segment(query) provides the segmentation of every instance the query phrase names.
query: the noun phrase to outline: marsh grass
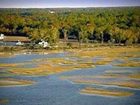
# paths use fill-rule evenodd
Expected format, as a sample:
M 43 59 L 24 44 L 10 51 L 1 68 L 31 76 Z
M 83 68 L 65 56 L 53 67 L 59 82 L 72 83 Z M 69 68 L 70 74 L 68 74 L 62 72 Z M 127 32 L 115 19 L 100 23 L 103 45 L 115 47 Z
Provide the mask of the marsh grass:
M 104 65 L 109 64 L 116 59 L 124 59 L 124 61 L 128 61 L 129 57 L 134 57 L 133 53 L 134 54 L 137 54 L 137 57 L 140 54 L 136 53 L 140 51 L 140 49 L 138 48 L 137 48 L 118 47 L 115 48 L 104 47 L 104 48 L 93 49 L 87 50 L 89 49 L 83 49 L 77 50 L 79 49 L 73 50 L 74 49 L 68 50 L 70 52 L 69 56 L 68 56 L 64 58 L 51 58 L 45 59 L 47 58 L 41 59 L 35 59 L 27 63 L 37 63 L 37 67 L 31 68 L 26 68 L 18 67 L 19 65 L 23 65 L 21 64 L 0 64 L 1 67 L 9 68 L 10 66 L 10 70 L 8 70 L 9 75 L 10 74 L 19 75 L 24 75 L 37 76 L 46 75 L 64 72 L 67 71 L 80 69 L 87 68 L 92 68 L 96 66 L 94 65 Z M 85 75 L 84 79 L 80 78 L 80 77 L 73 79 L 74 78 L 70 79 L 74 82 L 79 83 L 99 84 L 108 85 L 115 85 L 125 87 L 139 88 L 140 86 L 133 81 L 126 81 L 114 82 L 114 83 L 110 81 L 107 83 L 101 82 L 103 81 L 97 81 L 93 79 L 99 78 L 104 79 L 112 78 L 130 79 L 139 79 L 139 75 L 134 74 L 128 75 L 123 75 L 122 72 L 119 74 L 115 74 L 113 73 L 101 75 L 90 77 L 91 80 L 85 79 L 87 78 Z M 137 66 L 139 66 L 139 62 L 133 61 L 129 61 L 129 64 L 126 64 L 130 66 L 130 65 L 134 67 L 134 65 Z M 97 61 L 96 62 L 92 61 L 92 57 L 96 57 L 100 55 L 101 59 Z M 124 66 L 123 62 L 122 64 L 119 64 L 120 67 Z M 23 63 L 26 64 L 27 62 Z M 73 58 L 75 59 L 72 59 Z
M 46 59 L 39 59 L 28 62 L 31 63 L 37 63 L 37 67 L 31 68 L 22 68 L 18 67 L 12 68 L 9 70 L 9 73 L 20 75 L 47 75 L 51 74 L 58 73 L 66 71 L 79 69 L 86 68 L 91 68 L 95 67 L 93 62 L 89 61 L 91 62 L 75 61 L 75 62 L 70 59 L 66 58 L 50 58 Z M 23 63 L 26 64 L 26 63 L 27 62 Z
M 134 94 L 131 92 L 122 91 L 110 90 L 102 89 L 98 89 L 90 87 L 86 87 L 86 88 L 80 90 L 81 95 L 82 94 L 95 95 L 108 96 L 119 97 L 126 96 L 130 96 Z
M 59 77 L 63 80 L 69 80 L 73 82 L 73 83 L 84 84 L 91 84 L 95 85 L 93 84 L 100 85 L 108 85 L 108 86 L 110 85 L 123 87 L 128 88 L 135 88 L 140 89 L 139 76 L 138 74 L 123 75 L 121 74 L 102 74 L 104 75 L 99 75 L 93 76 L 89 75 L 91 76 L 86 75 L 88 76 L 65 76 Z M 132 77 L 133 76 L 135 77 Z M 120 80 L 117 80 L 118 79 Z
M 105 48 L 101 48 L 89 50 L 83 50 L 75 51 L 75 55 L 78 56 L 83 57 L 87 56 L 85 57 L 94 57 L 99 56 L 106 57 L 112 61 L 112 60 L 117 59 L 127 59 L 131 57 L 139 57 L 140 55 L 140 54 L 136 52 L 140 52 L 140 49 L 138 48 L 132 47 L 134 48 L 124 47 L 113 47 L 115 48 L 103 47 Z
M 126 81 L 127 80 L 119 81 L 105 81 L 104 79 L 102 80 L 93 80 L 95 79 L 91 80 L 83 80 L 85 79 L 80 80 L 76 79 L 77 80 L 73 80 L 71 81 L 75 83 L 86 84 L 90 84 L 103 85 L 108 85 L 109 86 L 110 85 L 123 87 L 128 88 L 133 88 L 140 89 L 140 85 L 138 81 L 137 82 L 135 81 L 128 81 L 130 80 Z
M 128 77 L 133 79 L 137 79 L 140 80 L 140 73 L 136 74 L 129 74 Z
M 118 78 L 129 79 L 136 80 L 140 80 L 140 74 L 139 70 L 129 70 L 125 69 L 127 70 L 121 69 L 123 70 L 117 69 L 113 69 L 115 70 L 108 70 L 104 72 L 106 73 L 100 76 L 96 76 L 98 77 L 107 78 Z
M 119 64 L 116 66 L 123 67 L 140 67 L 140 62 L 133 61 L 129 61 L 121 64 Z
M 52 59 L 47 59 L 47 63 L 48 62 L 56 64 L 74 64 L 73 61 L 63 58 L 50 58 Z
M 110 62 L 112 61 L 100 60 L 102 61 L 98 61 L 93 64 L 97 65 L 104 65 L 112 63 Z
M 13 64 L 1 63 L 0 66 L 2 68 L 4 68 L 7 67 L 5 68 L 14 67 L 18 66 L 18 64 Z
M 75 65 L 68 66 L 57 64 L 61 62 L 56 61 L 54 64 L 54 62 L 50 62 L 46 61 L 48 62 L 43 64 L 38 65 L 38 67 L 32 68 L 14 68 L 8 71 L 11 73 L 19 75 L 47 75 L 51 74 L 58 73 L 66 71 L 79 69 L 84 68 L 90 68 L 94 67 L 93 64 L 88 64 L 90 63 L 86 64 L 80 63 L 76 65 Z
M 32 85 L 34 82 L 35 84 L 35 82 L 28 80 L 23 80 L 10 78 L 1 78 L 0 81 L 0 87 L 5 87 L 9 86 L 7 87 L 12 86 L 21 86 Z

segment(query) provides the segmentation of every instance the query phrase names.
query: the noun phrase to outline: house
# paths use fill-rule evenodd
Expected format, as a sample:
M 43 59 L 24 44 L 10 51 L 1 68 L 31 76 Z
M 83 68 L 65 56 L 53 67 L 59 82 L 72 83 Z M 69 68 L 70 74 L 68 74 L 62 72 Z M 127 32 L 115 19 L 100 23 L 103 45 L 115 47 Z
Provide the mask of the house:
M 19 41 L 15 44 L 18 46 L 21 46 L 25 44 L 23 43 L 22 42 L 18 40 Z
M 0 40 L 3 40 L 5 36 L 3 35 L 5 34 L 1 34 L 0 36 Z
M 49 13 L 54 14 L 55 12 L 54 11 L 50 11 L 49 9 Z
M 40 40 L 42 41 L 38 43 L 40 45 L 44 48 L 49 47 L 49 46 L 48 42 L 43 41 L 45 40 Z

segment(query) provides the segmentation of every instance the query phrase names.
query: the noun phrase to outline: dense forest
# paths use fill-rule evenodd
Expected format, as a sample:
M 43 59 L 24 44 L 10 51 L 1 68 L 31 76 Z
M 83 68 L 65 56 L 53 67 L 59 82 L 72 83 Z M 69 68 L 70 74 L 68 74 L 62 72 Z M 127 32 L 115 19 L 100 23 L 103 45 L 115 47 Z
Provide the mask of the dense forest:
M 105 43 L 109 42 L 116 43 L 123 43 L 127 44 L 138 43 L 140 42 L 140 7 L 123 7 L 121 8 L 81 8 L 75 9 L 70 8 L 64 9 L 65 8 L 54 9 L 48 8 L 50 9 L 0 9 L 0 33 L 13 36 L 13 35 L 17 36 L 27 36 L 33 41 L 37 41 L 41 39 L 43 39 L 49 42 L 50 43 L 57 43 L 61 37 L 66 40 L 71 39 L 79 40 L 77 41 L 82 42 L 94 42 Z

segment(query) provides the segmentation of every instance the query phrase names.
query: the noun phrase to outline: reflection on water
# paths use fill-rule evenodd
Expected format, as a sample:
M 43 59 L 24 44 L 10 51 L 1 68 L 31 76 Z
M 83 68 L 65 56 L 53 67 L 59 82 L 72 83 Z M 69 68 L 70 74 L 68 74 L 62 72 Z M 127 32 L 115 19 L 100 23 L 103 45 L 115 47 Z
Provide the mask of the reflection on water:
M 90 75 L 95 76 L 104 74 L 107 70 L 111 70 L 116 69 L 116 66 L 108 65 L 102 65 L 100 66 L 96 66 L 96 68 L 81 69 L 74 71 L 65 72 L 53 75 L 36 77 L 28 76 L 14 76 L 10 75 L 8 76 L 18 79 L 24 79 L 36 81 L 37 83 L 34 84 L 30 86 L 20 87 L 0 87 L 0 99 L 8 99 L 9 103 L 6 104 L 9 105 L 139 105 L 140 101 L 140 90 L 138 90 L 127 88 L 122 88 L 112 87 L 108 86 L 108 87 L 98 85 L 82 84 L 72 84 L 70 81 L 61 79 L 62 76 L 75 76 L 80 75 L 78 76 Z M 67 57 L 67 53 L 60 53 L 58 54 L 49 54 L 45 55 L 37 54 L 21 54 L 8 58 L 0 58 L 0 63 L 21 63 L 25 62 L 27 63 L 21 67 L 34 67 L 37 65 L 34 63 L 29 62 L 35 59 L 43 59 L 61 57 Z M 100 87 L 101 88 L 113 89 L 122 90 L 133 92 L 134 92 L 134 95 L 129 97 L 114 98 L 108 97 L 101 97 L 97 95 L 92 96 L 88 95 L 83 95 L 79 94 L 79 91 L 87 86 L 91 86 L 96 88 Z M 125 70 L 133 70 L 133 69 L 138 71 L 138 68 L 131 68 L 127 67 L 129 68 L 123 68 L 124 71 Z M 98 58 L 98 57 L 93 59 L 93 60 L 97 60 L 101 58 Z M 77 58 L 73 59 L 71 56 L 70 60 L 71 59 L 77 60 Z M 121 69 L 123 69 L 121 67 L 117 67 Z

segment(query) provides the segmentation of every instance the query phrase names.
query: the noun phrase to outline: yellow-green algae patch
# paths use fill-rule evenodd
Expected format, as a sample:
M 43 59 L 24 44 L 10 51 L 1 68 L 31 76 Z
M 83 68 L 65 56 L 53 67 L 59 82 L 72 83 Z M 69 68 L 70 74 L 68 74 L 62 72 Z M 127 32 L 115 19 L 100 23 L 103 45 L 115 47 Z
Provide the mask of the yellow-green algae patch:
M 34 82 L 35 84 L 35 82 L 28 80 L 23 80 L 10 78 L 1 78 L 0 81 L 0 87 L 5 87 L 18 86 L 23 86 L 32 85 Z
M 108 96 L 119 97 L 126 96 L 130 96 L 134 94 L 131 92 L 122 91 L 112 90 L 99 89 L 88 87 L 85 88 L 80 90 L 81 95 L 82 94 L 95 95 Z

